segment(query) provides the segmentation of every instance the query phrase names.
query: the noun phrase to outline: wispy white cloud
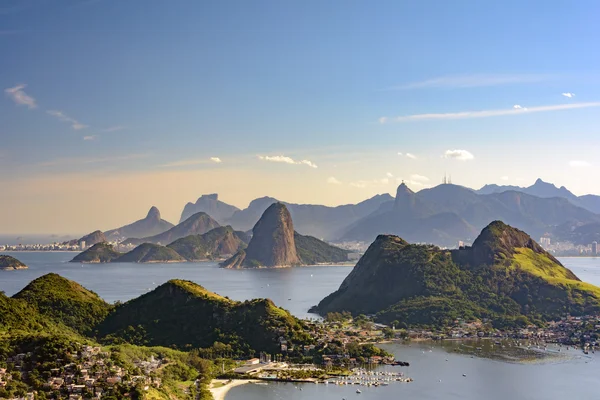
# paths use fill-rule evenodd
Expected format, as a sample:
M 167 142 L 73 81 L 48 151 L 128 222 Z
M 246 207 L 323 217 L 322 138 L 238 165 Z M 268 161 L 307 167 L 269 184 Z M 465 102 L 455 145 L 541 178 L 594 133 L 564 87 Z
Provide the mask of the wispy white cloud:
M 523 108 L 522 106 L 517 104 L 518 105 L 514 105 L 513 108 L 514 109 L 523 109 Z
M 569 166 L 575 168 L 582 168 L 591 167 L 591 163 L 588 162 L 583 160 L 573 160 L 569 162 Z
M 75 119 L 66 115 L 66 114 L 61 111 L 55 110 L 48 110 L 47 113 L 48 114 L 55 117 L 59 119 L 60 121 L 69 123 L 74 130 L 78 130 L 83 129 L 89 127 L 86 125 L 81 123 Z
M 332 176 L 327 179 L 327 183 L 335 185 L 340 185 L 343 183 L 340 181 L 336 178 Z
M 37 108 L 36 100 L 28 94 L 23 90 L 27 85 L 23 84 L 20 84 L 14 87 L 5 89 L 5 93 L 18 105 L 24 105 L 31 109 Z
M 449 113 L 440 113 L 418 114 L 389 118 L 390 121 L 403 122 L 410 121 L 433 120 L 443 120 L 462 119 L 479 118 L 503 116 L 546 112 L 595 107 L 600 107 L 600 102 L 588 102 L 584 103 L 578 103 L 554 105 L 543 106 L 524 108 L 517 108 L 492 110 L 472 111 Z
M 411 180 L 419 182 L 428 182 L 430 179 L 427 177 L 422 175 L 416 174 L 412 174 L 410 177 Z
M 462 88 L 485 87 L 512 84 L 534 83 L 548 80 L 553 78 L 553 75 L 545 74 L 473 74 L 471 75 L 460 75 L 439 77 L 418 82 L 414 82 L 389 88 L 389 90 L 401 90 L 431 88 Z
M 404 156 L 411 159 L 416 159 L 417 157 L 417 156 L 411 153 L 406 153 L 398 152 L 397 154 L 400 156 Z
M 564 92 L 566 93 L 562 93 L 562 96 L 569 98 L 571 98 L 575 97 L 575 94 L 570 92 Z
M 210 160 L 211 161 L 215 163 L 220 163 L 223 161 L 218 157 L 211 157 Z
M 392 173 L 391 172 L 387 172 L 386 175 L 388 178 L 392 178 L 394 177 Z
M 504 181 L 508 181 L 509 179 L 509 177 L 507 176 L 502 176 L 500 179 Z
M 388 118 L 386 117 L 380 117 L 378 121 L 379 121 L 380 124 L 385 124 L 388 120 Z
M 459 149 L 456 149 L 452 150 L 448 150 L 444 153 L 443 157 L 445 158 L 458 160 L 462 161 L 466 161 L 474 159 L 474 155 L 468 151 Z
M 306 165 L 312 168 L 317 168 L 317 165 L 310 161 L 305 159 L 303 160 L 297 161 L 289 157 L 281 155 L 273 156 L 264 156 L 258 155 L 258 159 L 263 161 L 283 163 L 289 164 L 300 165 Z
M 92 141 L 97 139 L 97 135 L 88 135 L 90 136 L 85 136 L 84 135 L 83 140 L 88 141 Z

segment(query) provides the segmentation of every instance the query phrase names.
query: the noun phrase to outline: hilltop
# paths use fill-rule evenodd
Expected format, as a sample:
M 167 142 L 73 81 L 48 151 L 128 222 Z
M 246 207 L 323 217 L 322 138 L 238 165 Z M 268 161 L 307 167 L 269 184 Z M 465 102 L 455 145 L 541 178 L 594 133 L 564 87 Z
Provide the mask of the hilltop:
M 137 245 L 144 243 L 149 243 L 166 245 L 178 239 L 191 235 L 203 234 L 221 225 L 207 214 L 202 211 L 191 216 L 183 222 L 157 235 L 146 237 L 140 239 L 134 238 L 130 238 L 123 242 L 124 245 L 130 244 Z
M 209 215 L 222 224 L 232 217 L 235 212 L 240 210 L 236 207 L 223 202 L 218 199 L 218 194 L 209 194 L 207 195 L 203 195 L 194 203 L 188 202 L 184 208 L 181 215 L 180 222 L 184 221 L 194 214 L 199 212 L 203 212 Z
M 123 254 L 115 250 L 113 246 L 105 242 L 95 244 L 95 245 L 90 248 L 79 254 L 72 259 L 71 262 L 90 263 L 106 263 L 111 262 L 120 257 Z
M 22 300 L 38 311 L 41 315 L 49 318 L 58 324 L 63 324 L 83 334 L 89 334 L 95 326 L 107 316 L 112 307 L 97 295 L 78 284 L 54 273 L 50 273 L 34 280 L 12 298 Z
M 310 342 L 301 323 L 286 311 L 275 306 L 270 300 L 262 299 L 240 302 L 233 301 L 211 292 L 199 285 L 189 281 L 171 280 L 152 291 L 126 303 L 119 307 L 98 327 L 100 334 L 108 339 L 120 339 L 139 344 L 184 347 L 211 347 L 215 342 L 236 345 L 237 349 L 274 352 L 279 350 L 279 338 L 283 337 L 292 343 L 301 344 Z
M 472 242 L 476 237 L 478 232 L 494 220 L 502 220 L 537 237 L 541 236 L 562 224 L 585 224 L 600 221 L 600 216 L 576 205 L 562 197 L 544 198 L 518 191 L 510 190 L 497 193 L 481 194 L 462 186 L 450 184 L 444 184 L 414 193 L 403 183 L 398 188 L 395 200 L 385 204 L 377 211 L 351 225 L 341 236 L 342 240 L 372 241 L 381 233 L 397 235 L 411 242 L 422 243 L 434 243 L 442 246 L 455 247 L 458 241 Z
M 148 212 L 145 218 L 139 220 L 127 225 L 114 229 L 106 231 L 104 234 L 109 241 L 125 238 L 132 238 L 147 237 L 159 234 L 171 229 L 174 225 L 167 221 L 162 219 L 160 212 L 157 207 L 153 206 Z
M 557 319 L 567 314 L 578 315 L 600 312 L 600 289 L 580 280 L 525 233 L 496 220 L 484 229 L 472 246 L 450 251 L 433 246 L 413 245 L 394 235 L 381 235 L 375 240 L 339 289 L 322 300 L 315 310 L 322 314 L 333 311 L 349 311 L 355 314 L 377 314 L 378 321 L 387 322 L 398 320 L 413 326 L 443 326 L 458 318 L 491 318 L 498 327 Z
M 293 266 L 319 263 L 347 261 L 347 251 L 334 247 L 313 237 L 303 236 L 294 231 L 294 227 L 291 215 L 284 203 L 275 203 L 268 207 L 254 227 L 252 237 L 246 249 L 240 251 L 232 257 L 221 264 L 224 268 L 249 268 Z
M 13 270 L 17 270 L 26 269 L 29 267 L 17 259 L 11 256 L 5 255 L 0 255 L 0 270 L 8 271 Z
M 139 263 L 158 263 L 181 262 L 185 262 L 186 259 L 170 248 L 150 243 L 144 243 L 127 253 L 111 261 L 112 262 L 122 262 L 126 263 L 130 262 Z
M 224 258 L 232 255 L 246 247 L 249 241 L 248 237 L 244 232 L 235 231 L 229 226 L 218 227 L 202 235 L 191 235 L 177 240 L 167 246 L 189 261 L 197 261 Z

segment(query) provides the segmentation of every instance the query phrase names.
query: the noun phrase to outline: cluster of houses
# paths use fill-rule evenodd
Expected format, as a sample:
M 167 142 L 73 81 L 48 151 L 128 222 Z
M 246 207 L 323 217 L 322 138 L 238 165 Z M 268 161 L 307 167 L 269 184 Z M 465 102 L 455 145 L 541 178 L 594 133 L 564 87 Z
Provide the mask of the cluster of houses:
M 153 374 L 160 366 L 169 361 L 165 359 L 157 360 L 152 356 L 149 360 L 138 361 L 134 363 L 141 374 L 132 376 L 131 371 L 114 364 L 111 360 L 109 352 L 103 351 L 100 347 L 88 346 L 82 346 L 70 361 L 57 359 L 57 364 L 65 363 L 59 367 L 50 369 L 48 377 L 41 390 L 61 393 L 61 398 L 67 398 L 71 400 L 81 400 L 85 394 L 85 398 L 101 399 L 104 394 L 112 391 L 116 385 L 124 385 L 131 388 L 140 385 L 147 391 L 150 387 L 160 387 L 161 379 Z M 24 377 L 32 371 L 27 370 L 32 353 L 22 353 L 8 358 L 6 364 L 10 365 Z M 0 387 L 6 386 L 6 381 L 12 377 L 3 367 L 0 371 Z M 27 395 L 26 399 L 35 397 L 33 392 Z

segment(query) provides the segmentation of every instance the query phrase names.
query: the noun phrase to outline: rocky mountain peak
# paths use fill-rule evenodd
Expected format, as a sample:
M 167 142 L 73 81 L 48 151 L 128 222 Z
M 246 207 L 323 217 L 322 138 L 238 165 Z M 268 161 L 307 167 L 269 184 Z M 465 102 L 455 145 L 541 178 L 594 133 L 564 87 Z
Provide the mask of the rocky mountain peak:
M 161 218 L 161 216 L 160 212 L 157 207 L 153 206 L 152 206 L 149 211 L 146 217 L 146 219 L 160 220 Z

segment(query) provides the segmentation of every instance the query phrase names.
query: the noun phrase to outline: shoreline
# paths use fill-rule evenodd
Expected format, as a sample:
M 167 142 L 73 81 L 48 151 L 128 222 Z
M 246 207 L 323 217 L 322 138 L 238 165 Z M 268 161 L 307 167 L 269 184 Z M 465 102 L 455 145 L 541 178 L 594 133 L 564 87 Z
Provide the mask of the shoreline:
M 209 390 L 214 400 L 225 400 L 226 396 L 231 388 L 251 383 L 261 382 L 257 380 L 247 379 L 236 379 L 230 380 L 212 379 Z M 214 383 L 224 383 L 224 385 L 216 388 L 212 387 Z

